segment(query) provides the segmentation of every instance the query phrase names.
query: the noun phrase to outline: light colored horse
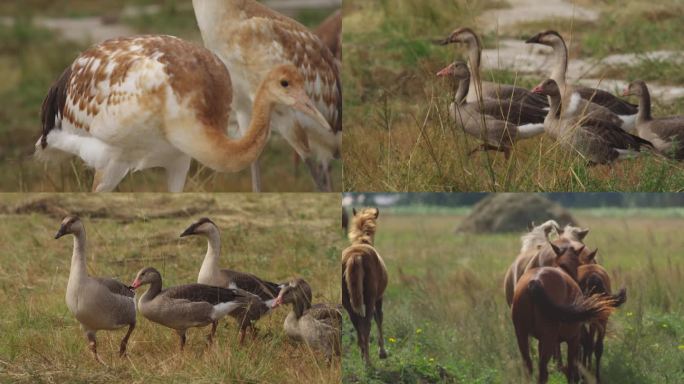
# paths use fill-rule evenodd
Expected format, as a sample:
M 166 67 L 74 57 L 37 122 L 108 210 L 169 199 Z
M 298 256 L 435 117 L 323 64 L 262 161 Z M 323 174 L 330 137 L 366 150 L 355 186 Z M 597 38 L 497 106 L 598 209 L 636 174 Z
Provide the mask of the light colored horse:
M 546 266 L 554 266 L 555 255 L 549 243 L 549 235 L 554 231 L 558 236 L 553 242 L 556 246 L 561 246 L 566 244 L 571 246 L 577 251 L 584 247 L 583 241 L 590 229 L 567 225 L 562 230 L 555 220 L 549 220 L 538 226 L 533 226 L 529 232 L 521 237 L 522 246 L 519 254 L 508 269 L 505 276 L 504 283 L 504 289 L 508 305 L 510 306 L 512 302 L 514 290 L 517 283 L 521 276 L 530 269 Z M 593 262 L 586 258 L 591 252 L 585 248 L 580 252 L 580 260 L 583 264 Z

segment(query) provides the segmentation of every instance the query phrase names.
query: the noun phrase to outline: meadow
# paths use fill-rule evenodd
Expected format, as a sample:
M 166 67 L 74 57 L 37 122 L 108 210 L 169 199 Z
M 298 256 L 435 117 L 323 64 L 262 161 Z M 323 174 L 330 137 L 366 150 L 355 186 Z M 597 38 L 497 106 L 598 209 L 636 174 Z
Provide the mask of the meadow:
M 484 80 L 493 80 L 530 88 L 548 76 L 548 70 L 541 68 L 524 71 L 515 69 L 509 53 L 499 50 L 505 40 L 523 40 L 542 30 L 555 29 L 565 36 L 570 48 L 570 61 L 581 59 L 591 64 L 596 80 L 590 86 L 609 79 L 632 80 L 643 79 L 653 86 L 676 87 L 679 91 L 684 83 L 681 73 L 681 61 L 652 58 L 645 53 L 658 50 L 683 51 L 684 43 L 679 37 L 684 31 L 684 5 L 676 0 L 668 0 L 655 3 L 642 0 L 592 2 L 588 1 L 569 1 L 599 14 L 596 20 L 585 20 L 574 16 L 522 21 L 503 27 L 483 16 L 488 12 L 510 9 L 514 1 L 427 0 L 373 1 L 348 0 L 344 2 L 345 17 L 343 22 L 345 134 L 343 189 L 348 191 L 680 191 L 684 186 L 684 167 L 681 163 L 649 153 L 608 166 L 590 167 L 580 155 L 560 148 L 550 137 L 543 135 L 517 143 L 509 161 L 502 154 L 493 152 L 468 155 L 480 142 L 464 133 L 449 116 L 448 107 L 453 98 L 452 83 L 436 77 L 435 73 L 456 59 L 464 60 L 464 49 L 433 45 L 433 40 L 445 38 L 456 27 L 472 27 L 480 34 L 485 48 L 493 49 L 495 62 L 482 71 Z M 681 114 L 684 109 L 684 99 L 680 95 L 666 99 L 654 97 L 653 116 Z M 600 64 L 601 58 L 618 53 L 634 53 L 636 58 L 630 65 Z
M 90 36 L 149 34 L 170 34 L 201 44 L 201 38 L 190 2 L 177 0 L 122 0 L 114 2 L 28 0 L 24 2 L 1 2 L 0 9 L 0 70 L 4 77 L 0 87 L 0 151 L 0 190 L 6 191 L 49 192 L 53 191 L 85 192 L 90 190 L 93 172 L 75 159 L 56 164 L 43 164 L 33 159 L 34 145 L 41 133 L 40 111 L 42 102 L 50 86 L 79 53 L 95 42 Z M 260 159 L 264 191 L 314 191 L 314 184 L 305 165 L 294 161 L 294 152 L 279 134 L 273 134 Z M 184 190 L 192 192 L 231 191 L 251 191 L 251 178 L 249 169 L 233 174 L 216 173 L 194 161 Z M 128 175 L 117 189 L 121 192 L 154 192 L 167 191 L 164 170 L 154 169 Z M 335 9 L 326 8 L 306 8 L 298 11 L 292 16 L 308 26 L 315 27 Z M 338 191 L 341 187 L 341 165 L 339 161 L 333 165 L 333 185 Z
M 407 209 L 399 213 L 381 209 L 375 243 L 388 268 L 390 279 L 384 302 L 384 330 L 389 357 L 386 361 L 377 359 L 376 329 L 373 325 L 371 349 L 375 369 L 365 370 L 349 324 L 343 343 L 343 383 L 527 383 L 503 289 L 504 273 L 520 249 L 519 233 L 478 235 L 455 234 L 454 229 L 465 216 L 462 212 L 447 211 L 437 214 Z M 610 273 L 614 290 L 627 287 L 627 302 L 610 317 L 601 369 L 602 383 L 681 383 L 684 378 L 684 242 L 681 237 L 684 214 L 681 210 L 641 210 L 601 209 L 595 210 L 576 210 L 572 212 L 581 225 L 591 229 L 586 239 L 587 247 L 599 247 L 598 260 Z M 566 383 L 565 376 L 549 364 L 551 372 L 550 383 Z M 536 343 L 532 341 L 534 374 L 538 374 Z
M 195 282 L 206 250 L 206 240 L 194 237 L 180 239 L 179 234 L 199 217 L 208 216 L 221 228 L 222 250 L 221 267 L 252 272 L 271 281 L 283 282 L 297 276 L 305 278 L 312 285 L 314 302 L 339 303 L 340 283 L 331 277 L 337 270 L 339 255 L 345 243 L 339 228 L 339 196 L 332 194 L 226 195 L 188 194 L 180 196 L 146 194 L 106 196 L 64 195 L 33 195 L 5 194 L 0 199 L 0 305 L 3 309 L 0 323 L 0 383 L 126 382 L 131 383 L 214 383 L 218 382 L 273 383 L 339 383 L 341 375 L 339 359 L 327 364 L 323 355 L 288 340 L 281 327 L 290 307 L 277 309 L 257 323 L 259 333 L 254 341 L 248 336 L 243 346 L 238 345 L 238 330 L 234 320 L 228 318 L 220 323 L 214 345 L 208 348 L 204 339 L 210 328 L 193 328 L 188 331 L 188 343 L 183 354 L 178 351 L 178 338 L 174 331 L 151 322 L 140 315 L 129 344 L 127 358 L 118 358 L 118 345 L 126 330 L 98 332 L 98 352 L 109 368 L 102 366 L 92 358 L 78 323 L 66 307 L 65 296 L 72 250 L 72 237 L 53 240 L 64 214 L 75 213 L 83 219 L 88 238 L 88 272 L 93 275 L 114 277 L 129 285 L 140 268 L 154 265 L 162 274 L 164 287 Z

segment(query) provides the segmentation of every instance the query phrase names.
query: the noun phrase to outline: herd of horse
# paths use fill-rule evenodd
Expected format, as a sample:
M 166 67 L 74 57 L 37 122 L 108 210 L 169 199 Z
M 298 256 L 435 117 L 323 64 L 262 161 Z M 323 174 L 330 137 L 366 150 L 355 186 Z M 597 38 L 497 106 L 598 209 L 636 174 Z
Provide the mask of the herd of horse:
M 530 225 L 529 232 L 522 236 L 520 253 L 508 269 L 504 279 L 504 293 L 509 306 L 519 349 L 527 373 L 531 377 L 533 370 L 529 341 L 530 336 L 538 340 L 539 366 L 538 383 L 548 382 L 548 364 L 552 357 L 571 384 L 580 380 L 579 365 L 590 371 L 594 363 L 595 380 L 600 381 L 600 364 L 608 319 L 612 312 L 626 301 L 626 288 L 613 295 L 609 274 L 596 260 L 598 249 L 591 250 L 583 243 L 590 229 L 567 225 L 563 228 L 553 219 L 538 226 Z M 371 324 L 374 318 L 378 329 L 379 358 L 387 358 L 382 332 L 383 310 L 383 295 L 388 283 L 388 273 L 384 262 L 374 244 L 374 240 L 379 212 L 378 208 L 365 208 L 353 211 L 353 217 L 347 219 L 348 233 L 351 245 L 342 252 L 342 302 L 357 333 L 357 342 L 366 365 L 372 366 L 369 351 Z M 561 343 L 567 343 L 567 365 L 563 366 Z

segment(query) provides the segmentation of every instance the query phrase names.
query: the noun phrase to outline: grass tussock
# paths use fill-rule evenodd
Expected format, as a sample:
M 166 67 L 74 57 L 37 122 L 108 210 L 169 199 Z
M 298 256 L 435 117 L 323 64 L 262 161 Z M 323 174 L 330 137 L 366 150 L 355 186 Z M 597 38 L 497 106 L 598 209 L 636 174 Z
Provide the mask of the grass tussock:
M 508 307 L 503 292 L 503 275 L 520 248 L 519 234 L 473 235 L 454 235 L 453 230 L 464 216 L 460 214 L 386 214 L 376 237 L 376 244 L 388 267 L 390 280 L 384 303 L 384 329 L 389 358 L 383 361 L 377 359 L 376 344 L 372 347 L 375 369 L 365 370 L 353 337 L 344 339 L 343 381 L 353 383 L 400 383 L 514 383 L 527 382 L 518 350 Z M 590 211 L 575 211 L 577 218 L 592 230 L 586 240 L 587 246 L 599 248 L 599 261 L 610 273 L 614 291 L 624 286 L 627 290 L 627 302 L 610 317 L 602 364 L 602 381 L 607 382 L 634 383 L 676 383 L 684 379 L 681 367 L 684 362 L 684 300 L 682 296 L 684 267 L 680 237 L 681 218 L 668 218 L 664 215 L 617 217 L 609 215 L 595 215 Z M 565 383 L 565 376 L 549 364 L 552 375 L 549 383 Z M 534 373 L 537 373 L 536 344 L 533 340 Z
M 179 239 L 179 234 L 198 217 L 209 216 L 220 226 L 222 241 L 222 266 L 252 272 L 274 281 L 283 281 L 296 276 L 304 277 L 313 287 L 315 302 L 339 303 L 339 283 L 331 279 L 344 243 L 339 232 L 339 195 L 239 195 L 225 196 L 190 194 L 183 196 L 144 195 L 94 196 L 68 195 L 35 195 L 30 198 L 15 194 L 3 196 L 1 203 L 0 258 L 0 305 L 3 309 L 2 326 L 3 341 L 0 345 L 0 382 L 28 383 L 95 382 L 290 382 L 338 383 L 341 375 L 339 361 L 327 366 L 324 356 L 287 339 L 281 327 L 289 309 L 280 308 L 258 322 L 259 333 L 255 340 L 246 339 L 244 347 L 238 347 L 236 322 L 229 318 L 221 322 L 214 346 L 207 348 L 204 341 L 209 328 L 189 329 L 187 351 L 179 354 L 177 336 L 173 331 L 150 322 L 140 315 L 129 345 L 129 357 L 118 359 L 118 344 L 126 330 L 98 332 L 98 351 L 110 368 L 102 367 L 90 356 L 85 338 L 64 302 L 72 245 L 71 239 L 53 240 L 63 212 L 79 213 L 84 221 L 88 237 L 88 270 L 93 275 L 115 277 L 128 284 L 140 268 L 153 265 L 161 271 L 166 286 L 195 282 L 206 248 L 205 240 L 197 238 Z
M 456 58 L 463 59 L 465 51 L 454 46 L 444 47 L 431 44 L 432 39 L 446 36 L 454 27 L 470 26 L 480 31 L 475 19 L 491 3 L 456 1 L 449 7 L 458 11 L 441 12 L 445 6 L 442 1 L 417 2 L 409 0 L 388 6 L 383 2 L 367 3 L 345 2 L 344 36 L 345 138 L 343 188 L 348 191 L 680 191 L 684 186 L 684 167 L 680 163 L 648 153 L 634 160 L 621 161 L 611 166 L 590 167 L 579 154 L 560 147 L 548 136 L 518 142 L 510 161 L 505 160 L 502 154 L 486 153 L 468 154 L 479 142 L 466 134 L 450 119 L 447 108 L 453 98 L 452 85 L 435 77 L 435 73 Z M 571 56 L 592 54 L 598 58 L 604 54 L 591 47 L 591 40 L 600 35 L 605 46 L 620 36 L 610 30 L 606 15 L 597 22 L 568 19 L 559 19 L 521 24 L 499 36 L 490 33 L 482 35 L 484 47 L 494 47 L 498 38 L 526 38 L 539 31 L 554 28 L 572 37 Z M 671 62 L 652 62 L 629 68 L 605 69 L 605 74 L 615 74 L 626 80 L 641 78 L 679 83 L 679 65 Z M 504 69 L 483 70 L 483 80 L 497 81 L 529 88 L 543 80 L 543 75 L 527 75 Z M 642 23 L 627 23 L 628 17 L 636 17 L 634 1 L 616 16 L 621 20 L 613 28 L 650 28 Z M 681 114 L 683 99 L 667 105 L 654 98 L 654 116 Z M 654 34 L 668 41 L 682 41 L 666 29 Z M 606 13 L 619 5 L 607 2 L 599 8 Z M 639 51 L 629 46 L 618 44 L 621 53 Z M 649 49 L 668 48 L 661 45 Z M 662 15 L 664 22 L 672 20 Z

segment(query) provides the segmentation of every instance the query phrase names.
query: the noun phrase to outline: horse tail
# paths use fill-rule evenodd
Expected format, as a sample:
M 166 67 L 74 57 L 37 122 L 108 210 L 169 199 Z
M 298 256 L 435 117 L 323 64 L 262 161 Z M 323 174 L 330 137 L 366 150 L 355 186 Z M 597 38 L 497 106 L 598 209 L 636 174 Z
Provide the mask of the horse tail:
M 546 316 L 554 320 L 567 323 L 578 322 L 605 322 L 614 310 L 615 304 L 614 300 L 601 294 L 597 294 L 590 296 L 586 296 L 580 295 L 572 304 L 558 304 L 552 301 L 538 280 L 531 280 L 528 284 L 528 289 L 531 295 L 533 302 L 540 307 L 542 313 Z
M 347 261 L 345 268 L 345 279 L 346 287 L 349 293 L 350 302 L 353 311 L 364 318 L 366 313 L 364 301 L 364 279 L 363 258 L 363 254 L 357 254 L 350 257 Z
M 603 294 L 607 298 L 613 301 L 614 307 L 618 307 L 626 302 L 626 288 L 621 288 L 617 294 L 610 294 L 607 289 L 603 280 L 599 275 L 593 274 L 587 278 L 585 287 L 584 292 L 587 296 L 594 294 Z

